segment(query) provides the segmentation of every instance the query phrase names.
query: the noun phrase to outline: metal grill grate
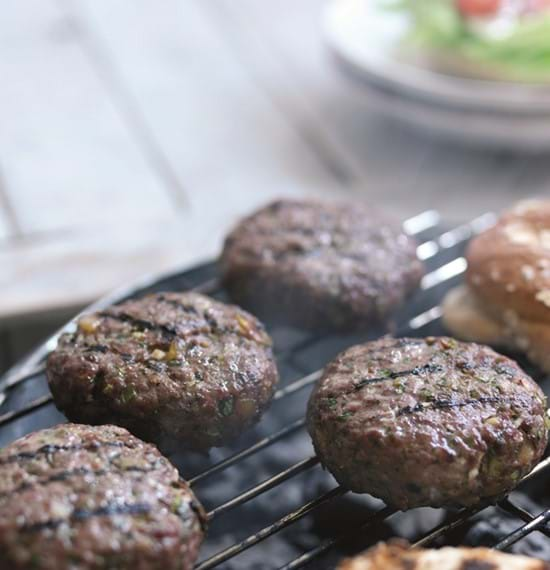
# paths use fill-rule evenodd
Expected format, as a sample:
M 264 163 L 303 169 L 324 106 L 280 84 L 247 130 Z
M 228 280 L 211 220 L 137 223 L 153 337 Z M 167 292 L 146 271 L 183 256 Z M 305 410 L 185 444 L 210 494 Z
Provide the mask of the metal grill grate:
M 406 221 L 404 227 L 407 232 L 416 236 L 419 242 L 418 255 L 426 263 L 427 271 L 417 295 L 397 317 L 391 331 L 396 335 L 424 335 L 442 333 L 439 319 L 441 315 L 440 302 L 445 292 L 459 281 L 466 267 L 463 251 L 468 240 L 494 223 L 495 215 L 487 214 L 452 230 L 441 233 L 437 212 L 428 211 Z M 3 411 L 0 416 L 0 440 L 4 443 L 30 430 L 45 427 L 39 418 L 40 410 L 53 404 L 51 396 L 47 391 L 44 374 L 44 358 L 55 345 L 59 334 L 74 327 L 74 321 L 38 348 L 34 353 L 0 380 L 0 395 Z M 321 336 L 284 329 L 274 332 L 277 359 L 281 368 L 296 360 L 309 373 L 282 386 L 274 396 L 275 402 L 286 400 L 306 391 L 320 377 L 320 370 L 314 370 L 347 345 L 381 335 L 386 331 L 374 331 L 363 337 Z M 346 489 L 335 486 L 273 521 L 267 521 L 263 528 L 209 556 L 196 566 L 196 570 L 206 570 L 217 567 L 333 502 L 347 493 Z M 212 263 L 188 271 L 146 278 L 99 301 L 87 310 L 95 310 L 125 299 L 154 291 L 195 289 L 225 300 L 216 275 L 216 266 Z M 232 452 L 188 479 L 201 499 L 201 492 L 208 484 L 216 485 L 216 476 L 252 457 L 266 452 L 305 428 L 305 420 L 302 416 L 253 442 L 243 449 Z M 212 521 L 275 488 L 283 489 L 295 478 L 316 468 L 320 462 L 314 455 L 303 459 L 211 508 L 207 517 Z M 349 528 L 311 548 L 290 562 L 273 566 L 288 570 L 302 567 L 321 557 L 331 549 L 351 539 L 366 536 L 365 532 L 396 514 L 394 509 L 383 506 Z M 498 503 L 497 508 L 520 519 L 524 524 L 494 545 L 496 549 L 506 549 L 537 529 L 550 536 L 546 526 L 550 518 L 550 509 L 534 515 L 506 498 Z M 482 503 L 478 507 L 459 510 L 417 541 L 417 545 L 426 546 L 456 529 L 491 505 Z M 549 458 L 542 461 L 521 483 L 533 478 L 549 468 Z M 25 386 L 40 381 L 44 393 L 37 395 Z M 364 547 L 370 546 L 369 540 L 365 540 Z

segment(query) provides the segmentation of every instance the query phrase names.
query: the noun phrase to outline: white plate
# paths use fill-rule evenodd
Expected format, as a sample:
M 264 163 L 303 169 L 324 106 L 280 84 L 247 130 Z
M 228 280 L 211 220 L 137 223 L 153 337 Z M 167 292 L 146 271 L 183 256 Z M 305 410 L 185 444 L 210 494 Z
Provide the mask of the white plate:
M 506 150 L 524 153 L 537 153 L 550 151 L 550 116 L 542 117 L 531 115 L 515 115 L 504 116 L 490 113 L 466 111 L 444 107 L 401 96 L 397 93 L 381 89 L 371 84 L 365 84 L 368 91 L 370 112 L 381 115 L 408 125 L 419 131 L 479 148 Z
M 501 114 L 550 116 L 550 86 L 471 79 L 448 75 L 408 63 L 396 56 L 397 47 L 405 32 L 406 21 L 403 15 L 381 10 L 377 5 L 378 0 L 333 0 L 327 7 L 324 17 L 324 30 L 330 46 L 343 63 L 368 81 L 421 101 L 462 110 Z

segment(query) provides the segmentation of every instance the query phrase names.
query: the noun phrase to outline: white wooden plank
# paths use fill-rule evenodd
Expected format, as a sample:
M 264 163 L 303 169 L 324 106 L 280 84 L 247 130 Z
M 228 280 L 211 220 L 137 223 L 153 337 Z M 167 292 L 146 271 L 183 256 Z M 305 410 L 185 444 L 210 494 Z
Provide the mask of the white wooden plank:
M 0 241 L 6 239 L 10 234 L 10 230 L 6 222 L 2 213 L 0 211 Z
M 206 222 L 188 214 L 181 214 L 177 221 L 148 223 L 147 232 L 137 225 L 124 228 L 112 226 L 70 234 L 52 234 L 48 239 L 23 241 L 18 246 L 0 249 L 0 320 L 4 321 L 34 313 L 84 305 L 116 287 L 127 284 L 139 277 L 178 267 L 183 268 L 214 257 L 218 252 L 217 234 L 211 231 L 202 236 L 198 228 L 209 228 Z
M 0 20 L 0 121 L 0 161 L 6 186 L 24 231 L 58 230 L 62 228 L 89 228 L 100 223 L 127 221 L 133 223 L 150 219 L 162 219 L 170 217 L 173 206 L 157 173 L 151 167 L 117 110 L 82 49 L 78 34 L 56 4 L 49 0 L 30 0 L 23 4 L 17 0 L 6 0 L 2 5 L 2 16 Z
M 5 206 L 5 199 L 2 194 L 2 190 L 0 188 L 0 243 L 6 239 L 14 234 L 14 228 L 10 223 L 6 214 Z
M 307 145 L 282 113 L 263 92 L 227 47 L 208 15 L 199 6 L 200 2 L 169 0 L 160 3 L 149 0 L 135 0 L 129 10 L 127 3 L 104 0 L 70 1 L 72 9 L 95 42 L 106 46 L 114 68 L 131 91 L 157 140 L 188 191 L 189 200 L 196 215 L 214 221 L 220 237 L 237 216 L 275 196 L 307 194 L 329 194 L 338 181 L 330 170 Z
M 0 243 L 9 238 L 17 237 L 21 235 L 21 229 L 19 220 L 16 214 L 11 200 L 7 193 L 2 175 L 1 160 L 0 161 Z

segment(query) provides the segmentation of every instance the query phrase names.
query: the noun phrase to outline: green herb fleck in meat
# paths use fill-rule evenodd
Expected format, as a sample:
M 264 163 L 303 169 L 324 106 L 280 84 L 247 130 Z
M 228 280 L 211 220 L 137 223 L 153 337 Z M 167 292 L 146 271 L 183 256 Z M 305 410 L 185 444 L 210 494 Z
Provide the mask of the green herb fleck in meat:
M 353 414 L 354 413 L 350 411 L 346 411 L 339 415 L 338 418 L 341 421 L 345 421 L 350 418 Z
M 123 390 L 121 394 L 121 402 L 125 404 L 133 400 L 137 397 L 137 393 L 135 389 L 131 386 L 126 386 Z
M 220 401 L 218 405 L 218 409 L 221 415 L 225 417 L 226 417 L 230 416 L 233 412 L 234 407 L 234 403 L 233 398 L 228 398 Z

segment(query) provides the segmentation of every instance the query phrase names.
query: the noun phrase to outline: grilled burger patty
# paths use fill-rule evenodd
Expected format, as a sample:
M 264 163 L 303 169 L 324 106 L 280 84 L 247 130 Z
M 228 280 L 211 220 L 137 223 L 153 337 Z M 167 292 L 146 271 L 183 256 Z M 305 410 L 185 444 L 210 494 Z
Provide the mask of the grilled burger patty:
M 337 570 L 550 570 L 549 563 L 527 557 L 507 554 L 486 548 L 457 548 L 447 547 L 436 550 L 432 549 L 409 548 L 405 541 L 393 541 L 388 544 L 380 544 L 361 555 L 344 561 Z
M 49 383 L 56 405 L 71 420 L 90 424 L 113 423 L 124 426 L 137 435 L 166 447 L 174 445 L 195 449 L 203 449 L 224 444 L 258 420 L 271 399 L 278 377 L 269 337 L 259 321 L 239 308 L 221 303 L 197 293 L 161 293 L 130 301 L 80 319 L 76 333 L 63 336 L 48 360 L 47 369 Z
M 308 428 L 321 461 L 342 485 L 354 491 L 369 493 L 400 509 L 422 506 L 471 505 L 483 499 L 496 498 L 510 491 L 538 462 L 547 444 L 546 399 L 540 388 L 511 360 L 484 346 L 459 342 L 450 338 L 398 339 L 386 338 L 348 349 L 327 366 L 309 401 L 308 412 Z
M 221 261 L 224 284 L 235 301 L 259 315 L 274 320 L 306 327 L 347 328 L 361 327 L 382 319 L 417 287 L 423 271 L 422 264 L 417 260 L 414 240 L 404 234 L 399 224 L 395 224 L 362 202 L 346 202 L 330 203 L 282 200 L 271 204 L 242 221 L 226 239 Z
M 100 570 L 105 569 L 130 570 L 187 570 L 193 567 L 204 533 L 205 514 L 187 485 L 179 479 L 177 471 L 153 445 L 146 444 L 129 434 L 125 429 L 109 425 L 96 427 L 73 424 L 64 424 L 23 437 L 0 451 L 0 567 L 8 570 Z

